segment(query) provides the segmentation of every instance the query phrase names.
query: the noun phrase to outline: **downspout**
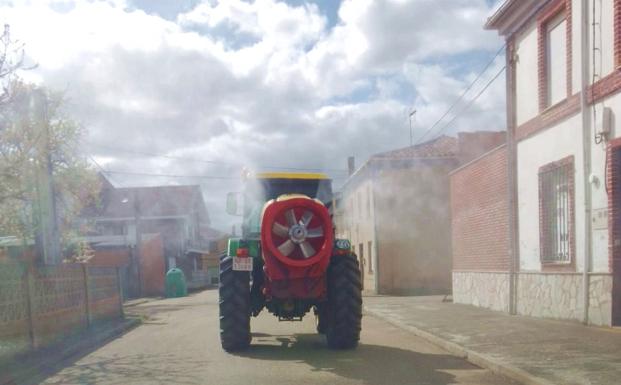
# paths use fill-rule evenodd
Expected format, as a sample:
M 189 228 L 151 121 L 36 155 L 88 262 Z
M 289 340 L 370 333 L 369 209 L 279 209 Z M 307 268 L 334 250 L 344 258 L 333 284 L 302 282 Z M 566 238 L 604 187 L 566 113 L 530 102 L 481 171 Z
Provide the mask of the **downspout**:
M 592 247 L 591 220 L 591 187 L 590 183 L 591 165 L 591 142 L 590 117 L 588 111 L 588 101 L 587 92 L 589 84 L 589 69 L 588 65 L 589 59 L 588 53 L 589 23 L 588 0 L 581 0 L 581 109 L 583 132 L 583 174 L 584 199 L 585 231 L 583 273 L 583 323 L 588 324 L 589 318 L 589 276 Z
M 517 313 L 517 298 L 516 291 L 517 281 L 516 272 L 518 264 L 517 220 L 517 193 L 516 189 L 517 183 L 516 167 L 517 151 L 515 137 L 516 116 L 515 111 L 515 54 L 514 50 L 513 37 L 509 36 L 506 53 L 506 78 L 507 85 L 506 89 L 507 117 L 507 179 L 508 211 L 509 269 L 509 288 L 508 299 L 509 313 L 513 315 Z

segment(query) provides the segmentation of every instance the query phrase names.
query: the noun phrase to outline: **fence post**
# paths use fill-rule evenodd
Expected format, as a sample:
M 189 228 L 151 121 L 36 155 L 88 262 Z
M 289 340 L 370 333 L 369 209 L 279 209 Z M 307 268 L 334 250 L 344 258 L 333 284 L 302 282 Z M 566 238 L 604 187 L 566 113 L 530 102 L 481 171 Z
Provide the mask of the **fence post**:
M 38 350 L 38 342 L 36 337 L 34 316 L 35 318 L 34 303 L 34 293 L 35 291 L 33 274 L 34 272 L 33 266 L 30 263 L 25 270 L 25 286 L 27 305 L 28 326 L 30 346 L 32 350 Z
M 120 267 L 116 267 L 117 286 L 118 288 L 119 308 L 119 312 L 120 318 L 124 318 L 124 311 L 123 304 L 124 300 L 123 296 L 122 283 L 120 269 Z
M 83 276 L 85 300 L 86 324 L 87 328 L 91 326 L 91 321 L 92 323 L 91 316 L 90 302 L 89 285 L 89 280 L 88 267 L 85 263 L 81 264 L 82 268 Z

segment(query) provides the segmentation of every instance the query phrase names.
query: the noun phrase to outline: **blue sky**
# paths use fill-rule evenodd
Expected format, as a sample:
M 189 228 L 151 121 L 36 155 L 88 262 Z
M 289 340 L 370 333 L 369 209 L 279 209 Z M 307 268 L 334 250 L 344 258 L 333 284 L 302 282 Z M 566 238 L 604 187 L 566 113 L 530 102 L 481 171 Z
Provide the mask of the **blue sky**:
M 273 166 L 313 169 L 345 170 L 347 156 L 356 156 L 358 165 L 374 153 L 409 145 L 408 112 L 415 108 L 414 137 L 420 136 L 443 114 L 503 44 L 495 32 L 482 30 L 495 5 L 491 0 L 356 0 L 332 1 L 224 0 L 34 0 L 12 1 L 0 0 L 0 22 L 10 24 L 13 36 L 25 42 L 28 58 L 39 67 L 24 74 L 24 79 L 66 92 L 68 112 L 88 130 L 83 149 L 107 170 L 148 174 L 226 176 L 239 176 L 239 168 L 204 161 L 243 164 L 258 171 Z M 431 133 L 430 137 L 463 131 L 504 129 L 504 80 L 501 76 L 453 125 Z M 240 187 L 234 180 L 142 176 L 110 173 L 117 185 L 201 183 L 216 222 L 228 224 L 222 211 L 225 192 Z M 505 64 L 501 55 L 464 100 L 476 94 Z M 343 181 L 343 171 L 329 171 L 339 186 Z

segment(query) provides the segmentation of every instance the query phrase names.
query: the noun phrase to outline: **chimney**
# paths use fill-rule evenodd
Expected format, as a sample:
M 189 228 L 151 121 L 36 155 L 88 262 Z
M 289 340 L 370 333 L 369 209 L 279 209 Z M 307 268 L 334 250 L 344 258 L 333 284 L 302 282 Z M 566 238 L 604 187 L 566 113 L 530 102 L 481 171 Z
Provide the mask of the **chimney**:
M 354 156 L 350 156 L 349 158 L 348 156 L 348 175 L 351 176 L 355 171 L 355 160 Z

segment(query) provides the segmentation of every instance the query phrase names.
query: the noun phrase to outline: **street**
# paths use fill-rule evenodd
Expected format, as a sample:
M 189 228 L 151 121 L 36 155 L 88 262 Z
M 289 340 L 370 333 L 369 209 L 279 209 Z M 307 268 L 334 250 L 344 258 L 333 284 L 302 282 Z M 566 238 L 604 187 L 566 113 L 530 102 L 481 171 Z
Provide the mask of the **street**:
M 315 332 L 314 316 L 307 316 L 302 323 L 279 322 L 266 311 L 252 321 L 253 341 L 249 350 L 236 354 L 227 354 L 220 347 L 218 331 L 218 290 L 208 290 L 183 298 L 154 301 L 133 307 L 127 311 L 143 315 L 146 321 L 137 328 L 82 357 L 63 364 L 54 375 L 44 380 L 44 384 L 216 384 L 224 385 L 257 384 L 391 384 L 432 384 L 437 385 L 450 384 L 495 385 L 516 383 L 453 356 L 409 333 L 371 316 L 365 315 L 360 346 L 355 351 L 331 351 L 326 348 L 324 338 Z

